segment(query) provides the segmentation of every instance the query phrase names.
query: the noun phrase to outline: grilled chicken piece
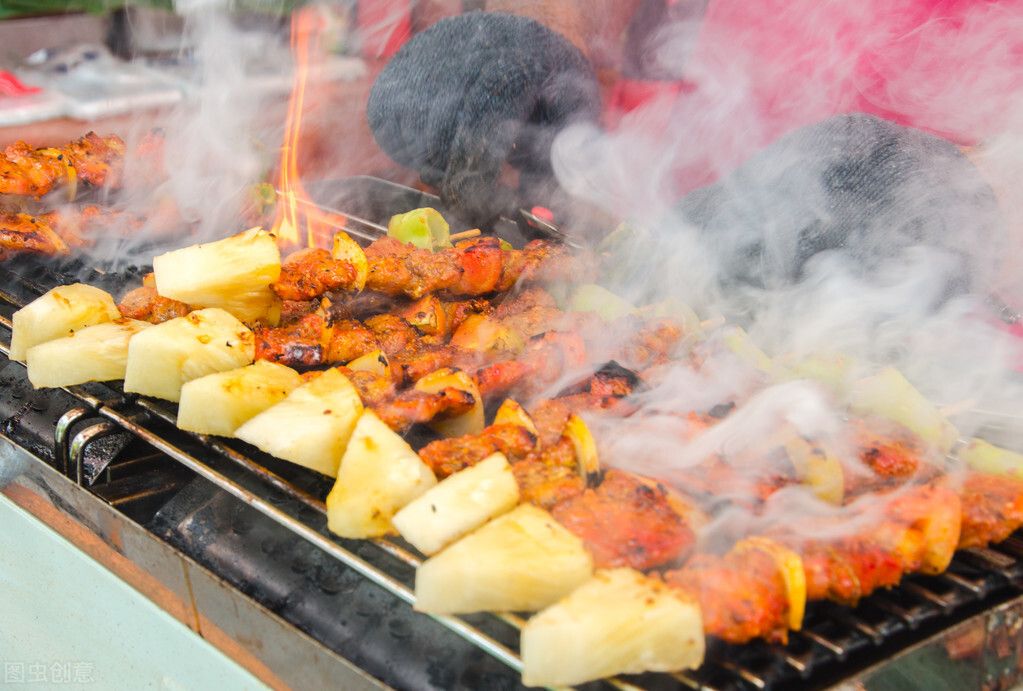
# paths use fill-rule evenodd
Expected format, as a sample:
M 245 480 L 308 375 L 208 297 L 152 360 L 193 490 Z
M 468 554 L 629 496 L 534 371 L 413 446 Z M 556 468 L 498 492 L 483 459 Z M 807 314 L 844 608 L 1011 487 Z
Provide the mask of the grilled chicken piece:
M 356 269 L 350 262 L 333 258 L 328 250 L 316 248 L 310 248 L 297 251 L 285 258 L 281 264 L 281 272 L 277 282 L 272 287 L 275 293 L 284 300 L 297 301 L 308 301 L 332 291 L 349 289 L 354 285 L 356 278 Z
M 700 604 L 705 632 L 731 643 L 745 643 L 756 638 L 762 638 L 772 642 L 786 642 L 788 629 L 788 597 L 784 580 L 775 559 L 763 550 L 749 550 L 741 552 L 731 551 L 722 556 L 703 554 L 694 557 L 681 569 L 667 572 L 664 576 L 665 582 L 697 598 Z
M 123 317 L 158 324 L 178 317 L 182 317 L 193 311 L 189 306 L 181 302 L 160 296 L 153 286 L 144 285 L 125 294 L 118 305 L 118 309 Z
M 512 463 L 512 470 L 519 485 L 521 501 L 534 504 L 542 508 L 549 509 L 583 492 L 586 486 L 586 480 L 580 475 L 574 444 L 563 435 L 557 442 L 534 451 L 521 460 Z
M 124 142 L 116 136 L 101 137 L 91 132 L 83 137 L 70 143 L 66 147 L 33 149 L 27 143 L 20 141 L 8 146 L 0 160 L 0 194 L 8 194 L 39 197 L 47 193 L 56 185 L 62 183 L 74 184 L 76 177 L 96 186 L 108 185 L 117 186 L 120 181 L 121 164 L 125 150 Z
M 1023 525 L 1023 480 L 1007 475 L 999 475 L 971 472 L 965 478 L 960 493 L 962 501 L 962 530 L 958 544 L 959 548 L 981 547 L 1002 541 Z
M 53 255 L 67 254 L 70 246 L 56 231 L 46 217 L 38 217 L 22 213 L 2 213 L 0 217 L 0 257 L 5 257 L 11 254 L 26 253 Z
M 484 429 L 480 434 L 455 437 L 433 441 L 422 448 L 419 453 L 421 457 L 440 479 L 480 462 L 496 452 L 501 452 L 512 462 L 525 459 L 536 447 L 536 438 L 526 428 L 512 424 L 494 424 Z
M 838 537 L 831 539 L 778 538 L 802 555 L 807 585 L 807 600 L 827 599 L 843 604 L 853 605 L 877 589 L 897 585 L 905 574 L 916 572 L 937 573 L 946 568 L 959 541 L 961 516 L 964 506 L 955 492 L 938 484 L 910 487 L 899 493 L 877 499 L 885 502 L 883 506 L 872 504 L 867 511 L 882 509 L 877 521 L 866 521 L 855 533 L 849 534 L 848 525 L 856 516 L 845 517 L 833 526 Z
M 431 293 L 466 296 L 478 296 L 497 291 L 507 291 L 521 281 L 546 282 L 557 280 L 580 280 L 580 275 L 592 273 L 586 267 L 591 263 L 560 246 L 542 241 L 533 241 L 521 250 L 503 250 L 497 238 L 485 237 L 463 241 L 452 248 L 434 252 L 421 249 L 386 236 L 371 243 L 365 250 L 369 271 L 365 289 L 383 294 L 418 299 Z M 354 270 L 347 261 L 331 259 L 329 252 L 304 250 L 293 260 L 289 257 L 282 266 L 282 277 L 273 289 L 283 298 L 296 300 L 316 298 L 325 291 L 350 289 L 354 283 Z
M 640 570 L 648 570 L 678 561 L 692 546 L 696 536 L 682 517 L 671 506 L 666 489 L 655 484 L 644 482 L 629 473 L 609 469 L 600 485 L 555 505 L 551 511 L 556 520 L 583 540 L 598 569 L 625 566 Z

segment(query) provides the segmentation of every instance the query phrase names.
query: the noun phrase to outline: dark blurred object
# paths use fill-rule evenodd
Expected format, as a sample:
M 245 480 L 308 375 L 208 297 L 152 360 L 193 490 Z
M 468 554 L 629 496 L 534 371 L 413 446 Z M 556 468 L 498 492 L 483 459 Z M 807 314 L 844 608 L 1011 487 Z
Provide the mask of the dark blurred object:
M 940 138 L 864 114 L 838 115 L 784 136 L 719 183 L 689 193 L 677 208 L 684 220 L 700 229 L 704 241 L 719 264 L 719 275 L 727 282 L 770 288 L 800 281 L 810 260 L 825 252 L 840 253 L 851 267 L 867 276 L 899 269 L 919 247 L 932 253 L 935 273 L 945 280 L 950 293 L 976 289 L 975 280 L 992 267 L 999 251 L 1000 214 L 994 193 L 982 176 L 956 146 Z
M 373 86 L 368 105 L 368 118 L 375 137 L 383 150 L 396 161 L 417 170 L 424 182 L 439 189 L 442 200 L 474 225 L 487 227 L 502 213 L 509 215 L 521 199 L 527 207 L 540 203 L 550 205 L 545 197 L 556 190 L 550 160 L 551 141 L 560 129 L 576 120 L 597 121 L 600 108 L 599 89 L 592 69 L 583 54 L 559 34 L 530 19 L 502 14 L 474 12 L 442 20 L 409 41 L 386 67 Z M 498 184 L 503 164 L 507 163 L 519 171 L 519 194 Z

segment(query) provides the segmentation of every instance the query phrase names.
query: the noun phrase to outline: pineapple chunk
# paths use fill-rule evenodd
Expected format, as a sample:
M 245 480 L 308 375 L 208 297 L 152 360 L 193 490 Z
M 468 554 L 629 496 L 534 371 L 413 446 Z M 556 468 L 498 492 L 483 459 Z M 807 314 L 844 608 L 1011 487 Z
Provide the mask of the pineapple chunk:
M 182 388 L 176 426 L 182 429 L 202 434 L 233 436 L 237 428 L 259 413 L 284 400 L 291 392 L 302 384 L 302 378 L 297 372 L 283 365 L 260 360 L 251 365 L 228 371 L 211 374 L 185 383 Z
M 124 390 L 177 402 L 184 383 L 212 373 L 230 370 L 251 363 L 254 356 L 254 338 L 252 332 L 227 311 L 210 307 L 154 326 L 138 333 L 129 341 Z
M 800 631 L 804 616 L 807 597 L 806 576 L 802 559 L 799 554 L 777 542 L 761 537 L 751 537 L 740 541 L 733 549 L 738 552 L 753 550 L 764 552 L 774 560 L 785 587 L 788 607 L 787 624 L 791 630 Z
M 510 424 L 519 426 L 525 429 L 533 436 L 539 438 L 539 433 L 532 419 L 521 405 L 516 401 L 509 398 L 504 401 L 495 413 L 493 424 Z
M 453 437 L 480 433 L 485 425 L 485 415 L 482 397 L 474 380 L 465 372 L 449 368 L 442 368 L 423 377 L 416 382 L 414 389 L 427 393 L 437 393 L 447 388 L 452 388 L 468 392 L 474 397 L 475 403 L 469 411 L 460 415 L 430 423 L 433 429 L 446 437 Z
M 702 663 L 705 647 L 701 612 L 697 603 L 659 581 L 627 568 L 598 571 L 590 580 L 563 599 L 531 618 L 522 631 L 521 650 L 523 663 L 522 680 L 526 686 L 569 686 L 621 673 L 664 672 L 695 668 Z
M 875 375 L 858 380 L 852 384 L 850 395 L 850 407 L 857 413 L 877 416 L 891 420 L 908 429 L 943 453 L 947 453 L 958 439 L 958 431 L 941 413 L 935 405 L 925 397 L 896 369 L 887 367 Z
M 405 441 L 385 424 L 370 410 L 366 410 L 359 419 L 340 464 L 336 482 L 326 501 L 329 530 L 343 537 L 356 538 L 376 537 L 394 532 L 391 520 L 397 511 L 436 485 L 436 479 L 431 470 Z
M 600 466 L 596 443 L 587 425 L 577 414 L 572 413 L 567 420 L 563 432 L 563 436 L 568 438 L 574 448 L 578 472 L 589 484 L 594 485 L 599 482 Z
M 560 525 L 546 511 L 531 505 L 522 505 L 495 519 L 424 562 L 417 570 L 415 586 L 417 610 L 434 614 L 458 614 L 485 611 L 534 611 L 550 605 L 586 581 L 593 572 L 592 559 L 580 539 Z
M 978 438 L 973 438 L 958 454 L 959 459 L 963 461 L 975 470 L 985 473 L 1012 475 L 1023 479 L 1023 454 L 999 447 Z
M 358 392 L 347 378 L 339 370 L 331 369 L 305 384 L 293 390 L 284 400 L 256 415 L 235 430 L 235 436 L 278 458 L 301 465 L 331 477 L 337 477 L 338 467 L 363 408 Z
M 390 377 L 390 368 L 389 361 L 385 353 L 381 350 L 377 349 L 350 361 L 345 366 L 352 371 L 358 371 L 369 372 L 382 377 Z
M 126 319 L 119 319 L 114 321 L 88 326 L 65 337 L 32 346 L 27 353 L 28 378 L 35 388 L 69 386 L 94 381 L 105 381 L 123 379 L 127 365 L 129 340 L 140 331 L 151 326 L 148 322 Z
M 725 346 L 744 362 L 773 380 L 784 380 L 792 377 L 787 370 L 773 360 L 761 349 L 756 345 L 745 330 L 740 327 L 733 326 L 722 330 L 722 336 Z
M 339 260 L 345 260 L 352 264 L 356 272 L 356 279 L 351 289 L 355 292 L 361 292 L 367 280 L 369 271 L 368 260 L 361 246 L 346 233 L 342 231 L 338 231 L 333 238 L 332 257 Z
M 112 297 L 103 290 L 84 284 L 74 284 L 54 288 L 13 314 L 10 360 L 25 362 L 28 349 L 38 344 L 67 336 L 82 328 L 120 318 L 120 314 Z
M 273 236 L 259 228 L 254 228 L 223 240 L 183 248 L 155 257 L 153 263 L 157 292 L 162 296 L 200 307 L 220 307 L 243 321 L 250 322 L 266 318 L 275 302 L 270 286 L 278 279 L 281 268 L 280 252 Z
M 518 485 L 504 454 L 495 453 L 477 464 L 450 476 L 399 511 L 393 518 L 393 525 L 408 542 L 425 554 L 434 554 L 445 546 L 482 525 L 488 520 L 510 510 L 519 503 Z
M 798 435 L 795 430 L 785 430 L 782 432 L 784 439 L 783 444 L 800 481 L 809 487 L 813 494 L 823 501 L 841 506 L 844 496 L 844 487 L 845 473 L 838 458 L 821 445 L 814 444 Z

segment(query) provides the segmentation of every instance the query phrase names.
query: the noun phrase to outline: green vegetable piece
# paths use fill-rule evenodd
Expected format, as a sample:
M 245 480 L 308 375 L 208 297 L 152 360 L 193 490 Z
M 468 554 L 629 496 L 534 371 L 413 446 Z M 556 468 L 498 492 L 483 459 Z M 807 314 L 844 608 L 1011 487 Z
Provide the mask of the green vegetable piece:
M 439 212 L 432 208 L 426 207 L 393 216 L 388 225 L 388 236 L 392 237 L 407 244 L 411 244 L 422 249 L 433 250 L 451 246 L 449 228 L 448 224 Z
M 606 321 L 612 321 L 628 315 L 638 314 L 637 308 L 629 302 L 599 285 L 595 284 L 580 284 L 572 294 L 568 306 L 569 310 L 579 312 L 594 312 Z
M 959 458 L 975 470 L 986 473 L 1012 475 L 1023 478 L 1023 454 L 999 447 L 977 438 L 973 438 L 958 454 Z

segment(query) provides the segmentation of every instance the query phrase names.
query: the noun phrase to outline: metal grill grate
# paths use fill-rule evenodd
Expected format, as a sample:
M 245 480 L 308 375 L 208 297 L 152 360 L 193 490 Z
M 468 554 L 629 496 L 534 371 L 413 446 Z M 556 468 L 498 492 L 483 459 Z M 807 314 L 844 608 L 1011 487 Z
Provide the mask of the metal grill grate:
M 682 687 L 702 689 L 818 687 L 834 683 L 967 618 L 1022 594 L 1023 538 L 1015 536 L 996 547 L 959 552 L 947 573 L 934 577 L 910 576 L 897 588 L 870 596 L 854 610 L 820 602 L 809 606 L 803 631 L 793 633 L 787 647 L 757 643 L 735 647 L 712 641 L 705 665 L 697 671 L 670 675 L 648 674 L 604 682 L 618 689 Z M 174 409 L 170 404 L 129 395 L 111 385 L 85 385 L 64 389 L 82 403 L 63 414 L 54 431 L 56 467 L 80 483 L 86 482 L 87 449 L 118 433 L 143 442 L 338 561 L 407 604 L 415 604 L 410 582 L 420 557 L 398 540 L 382 539 L 358 543 L 333 538 L 324 531 L 326 484 L 312 473 L 252 450 L 242 443 L 189 434 L 176 429 Z M 10 331 L 11 320 L 4 315 L 58 284 L 85 280 L 120 292 L 132 278 L 131 273 L 114 275 L 73 263 L 58 268 L 36 259 L 21 259 L 0 269 L 0 326 Z M 517 672 L 522 668 L 516 645 L 523 619 L 513 613 L 471 618 L 433 616 L 437 622 Z M 145 455 L 106 467 L 97 492 L 118 477 L 141 477 L 156 470 Z M 282 495 L 301 510 L 285 509 L 275 497 Z M 0 353 L 8 354 L 8 345 L 0 342 Z M 145 492 L 145 481 L 137 481 L 138 491 Z

